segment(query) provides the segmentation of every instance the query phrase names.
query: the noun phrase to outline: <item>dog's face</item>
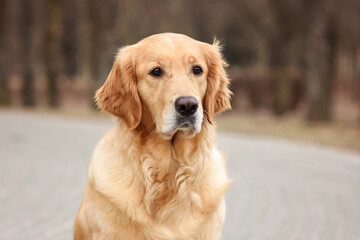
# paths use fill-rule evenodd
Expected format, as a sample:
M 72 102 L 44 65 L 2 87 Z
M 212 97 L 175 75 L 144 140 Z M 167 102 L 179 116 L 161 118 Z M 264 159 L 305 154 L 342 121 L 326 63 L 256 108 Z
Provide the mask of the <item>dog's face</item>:
M 148 108 L 156 124 L 156 129 L 166 137 L 171 137 L 178 129 L 190 134 L 200 132 L 203 119 L 203 111 L 202 102 L 205 95 L 207 84 L 206 78 L 208 73 L 208 69 L 205 55 L 202 53 L 201 48 L 198 43 L 189 38 L 170 35 L 157 35 L 145 39 L 139 43 L 138 49 L 139 53 L 138 60 L 136 64 L 136 74 L 138 81 L 138 91 L 141 99 Z
M 146 125 L 155 124 L 157 132 L 162 134 L 164 138 L 170 138 L 178 131 L 182 131 L 190 137 L 201 131 L 203 122 L 213 123 L 214 114 L 230 107 L 229 98 L 228 79 L 224 70 L 225 63 L 222 58 L 217 44 L 211 45 L 196 41 L 186 36 L 178 34 L 165 33 L 151 36 L 134 45 L 122 48 L 117 56 L 112 70 L 103 87 L 99 89 L 96 95 L 98 104 L 102 109 L 110 112 L 124 120 L 130 129 L 135 129 L 142 122 Z

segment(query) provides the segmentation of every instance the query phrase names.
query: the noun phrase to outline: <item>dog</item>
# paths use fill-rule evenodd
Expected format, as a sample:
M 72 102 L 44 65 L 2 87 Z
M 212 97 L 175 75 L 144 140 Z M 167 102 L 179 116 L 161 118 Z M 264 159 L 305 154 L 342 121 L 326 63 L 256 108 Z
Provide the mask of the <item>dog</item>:
M 225 165 L 225 157 L 214 147 L 215 130 L 214 115 L 231 108 L 230 101 L 229 79 L 225 71 L 227 64 L 222 57 L 221 48 L 217 40 L 212 44 L 203 43 L 181 34 L 163 33 L 150 36 L 133 45 L 123 47 L 119 50 L 111 71 L 103 86 L 96 93 L 95 99 L 99 108 L 116 116 L 119 122 L 106 133 L 96 147 L 89 167 L 88 182 L 74 225 L 74 239 L 110 240 L 114 239 L 133 240 L 167 240 L 171 239 L 182 240 L 210 240 L 219 238 L 224 220 L 225 211 L 224 196 L 230 184 Z

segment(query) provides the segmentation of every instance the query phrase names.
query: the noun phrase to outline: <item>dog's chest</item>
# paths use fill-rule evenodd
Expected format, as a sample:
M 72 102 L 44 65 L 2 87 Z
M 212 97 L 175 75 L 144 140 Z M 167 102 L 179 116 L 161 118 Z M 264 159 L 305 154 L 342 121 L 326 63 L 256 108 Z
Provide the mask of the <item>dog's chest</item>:
M 175 159 L 170 159 L 167 161 L 162 161 L 160 162 L 149 156 L 142 157 L 142 169 L 145 182 L 144 181 L 145 191 L 143 202 L 148 213 L 149 214 L 158 218 L 161 220 L 169 220 L 172 218 L 178 218 L 184 215 L 189 211 L 192 214 L 201 212 L 203 207 L 203 200 L 200 190 L 196 185 L 196 183 L 201 174 L 195 166 L 182 166 L 176 163 Z

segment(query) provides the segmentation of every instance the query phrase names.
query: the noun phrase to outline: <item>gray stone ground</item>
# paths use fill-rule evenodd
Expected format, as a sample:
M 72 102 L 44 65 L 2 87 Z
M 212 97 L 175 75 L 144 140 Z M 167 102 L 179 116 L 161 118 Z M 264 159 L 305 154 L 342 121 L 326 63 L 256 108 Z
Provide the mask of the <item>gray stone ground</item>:
M 360 155 L 354 152 L 255 136 L 219 133 L 218 143 L 228 154 L 228 171 L 234 181 L 227 195 L 227 217 L 223 232 L 222 239 L 228 240 L 257 239 L 261 240 L 318 239 L 330 240 L 334 239 L 355 240 L 360 239 Z M 106 120 L 73 118 L 61 116 L 15 112 L 0 110 L 0 240 L 41 239 L 72 239 L 72 226 L 86 181 L 87 166 L 93 149 L 100 138 L 112 123 Z

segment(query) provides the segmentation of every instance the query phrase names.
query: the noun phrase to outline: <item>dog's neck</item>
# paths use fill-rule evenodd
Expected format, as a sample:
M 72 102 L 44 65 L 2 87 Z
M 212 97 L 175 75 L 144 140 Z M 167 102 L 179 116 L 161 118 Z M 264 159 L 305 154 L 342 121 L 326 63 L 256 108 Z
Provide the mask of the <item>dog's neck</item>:
M 169 139 L 165 138 L 162 134 L 156 131 L 156 125 L 152 122 L 153 124 L 149 123 L 145 124 L 141 123 L 138 127 L 130 133 L 136 135 L 136 144 L 139 150 L 142 154 L 149 155 L 156 155 L 156 153 L 162 153 L 166 152 L 171 153 L 172 157 L 178 161 L 185 164 L 185 163 L 190 164 L 189 160 L 196 154 L 201 154 L 201 152 L 205 150 L 207 151 L 211 150 L 213 143 L 215 135 L 215 127 L 205 122 L 203 124 L 200 133 L 192 135 L 183 131 L 178 131 Z M 153 156 L 160 161 L 165 158 L 169 158 L 169 156 Z M 156 151 L 154 150 L 160 147 L 162 151 Z
M 162 206 L 156 202 L 170 201 L 177 193 L 180 189 L 180 185 L 188 186 L 184 189 L 197 189 L 202 187 L 197 186 L 203 177 L 204 173 L 212 157 L 212 147 L 216 128 L 212 125 L 204 123 L 201 131 L 192 138 L 188 138 L 182 131 L 178 131 L 172 139 L 164 139 L 162 135 L 150 127 L 140 126 L 135 130 L 129 130 L 123 122 L 120 122 L 118 126 L 119 136 L 128 136 L 128 139 L 122 139 L 122 141 L 131 142 L 133 148 L 128 153 L 128 159 L 139 159 L 136 161 L 131 160 L 135 170 L 140 168 L 143 174 L 138 175 L 139 181 L 144 183 L 145 190 L 144 203 L 149 213 L 158 212 L 157 206 Z

